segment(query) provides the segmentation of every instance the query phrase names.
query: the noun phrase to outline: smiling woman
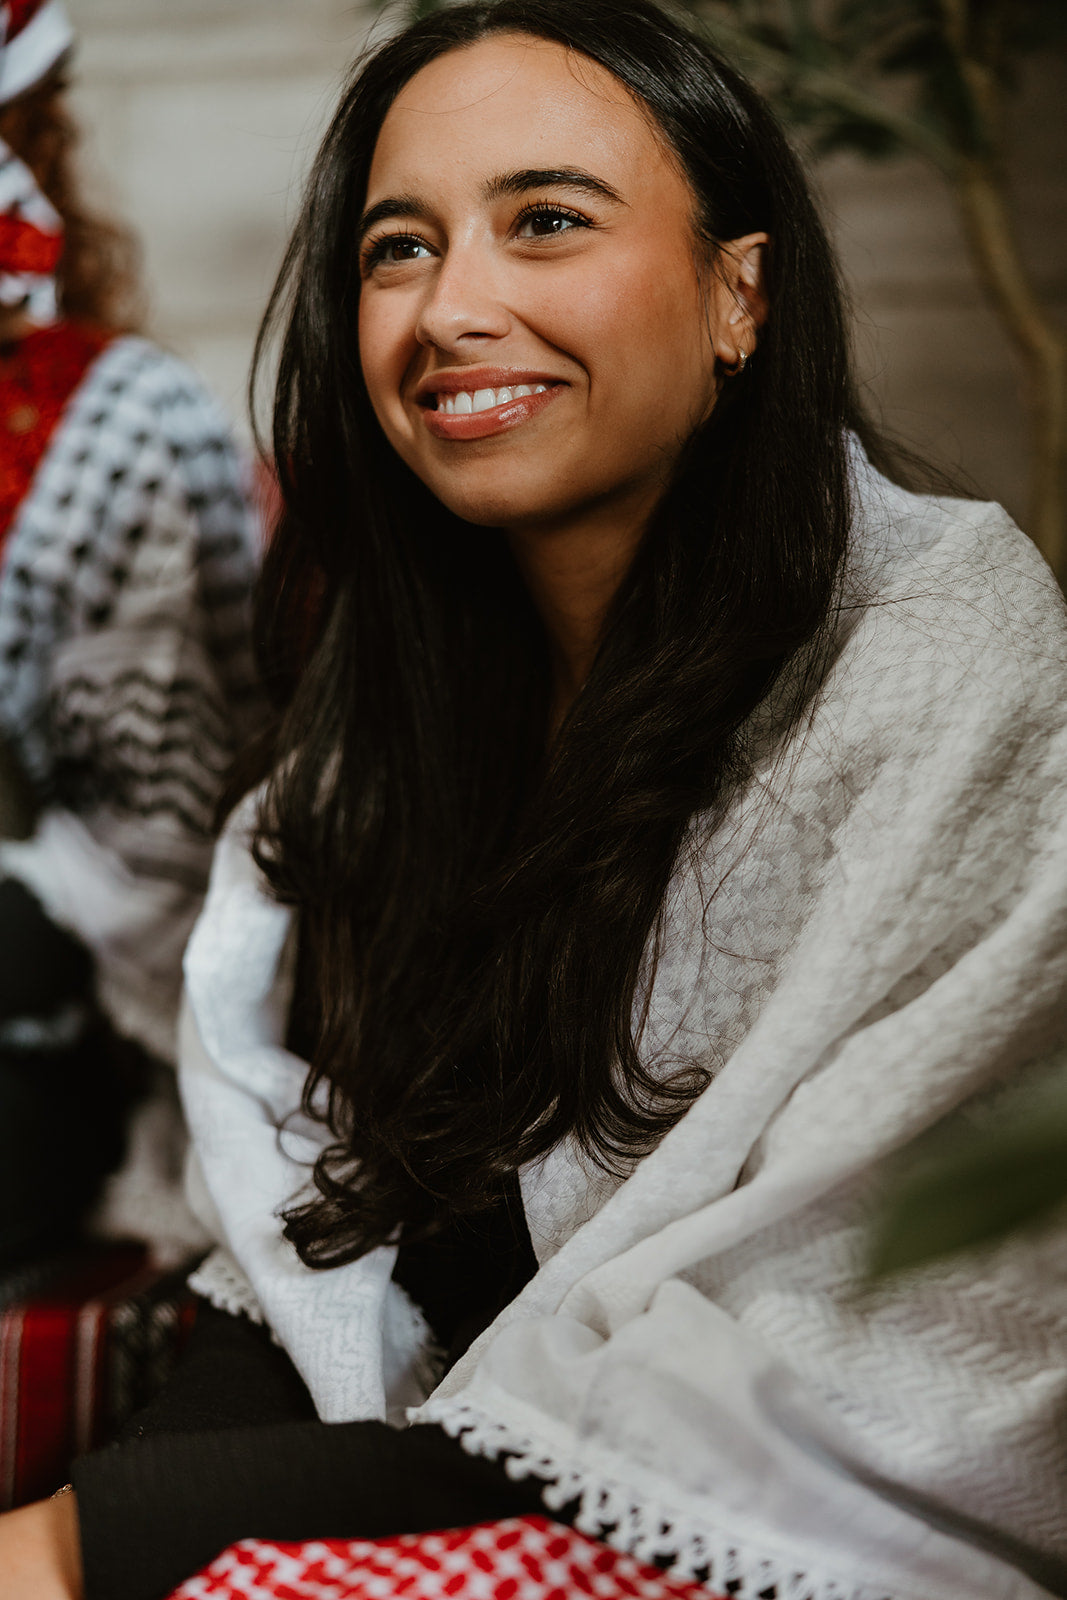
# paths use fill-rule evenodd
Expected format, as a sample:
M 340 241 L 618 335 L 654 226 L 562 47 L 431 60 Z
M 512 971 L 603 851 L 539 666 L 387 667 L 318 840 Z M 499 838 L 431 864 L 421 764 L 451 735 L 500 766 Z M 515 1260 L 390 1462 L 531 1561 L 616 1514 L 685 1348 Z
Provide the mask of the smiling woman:
M 854 400 L 835 265 L 798 165 L 766 106 L 723 60 L 648 0 L 475 0 L 425 17 L 358 66 L 327 135 L 262 337 L 284 322 L 273 438 L 285 500 L 261 591 L 260 638 L 278 715 L 219 845 L 208 904 L 188 950 L 183 1093 L 196 1147 L 190 1189 L 219 1247 L 193 1280 L 206 1300 L 184 1375 L 131 1441 L 78 1465 L 75 1496 L 0 1523 L 0 1547 L 38 1577 L 2 1597 L 77 1594 L 77 1516 L 86 1595 L 150 1600 L 241 1535 L 375 1537 L 552 1510 L 627 1552 L 749 1600 L 1026 1600 L 1067 1591 L 1067 1504 L 1055 1428 L 1067 1382 L 1067 1290 L 1059 1235 L 942 1268 L 861 1302 L 852 1291 L 885 1157 L 954 1107 L 995 1115 L 995 1092 L 1058 1040 L 1067 1002 L 1067 625 L 1052 577 L 999 508 L 907 492 L 875 469 L 887 456 Z
M 358 74 L 326 139 L 285 278 L 292 295 L 276 409 L 275 456 L 286 463 L 286 517 L 269 559 L 263 620 L 285 715 L 268 768 L 288 774 L 269 786 L 258 850 L 276 893 L 322 912 L 321 933 L 305 933 L 309 961 L 360 974 L 316 993 L 312 1081 L 360 1102 L 359 1124 L 317 1167 L 323 1194 L 289 1215 L 288 1233 L 308 1261 L 337 1263 L 393 1237 L 402 1214 L 416 1237 L 454 1207 L 475 1212 L 499 1192 L 500 1179 L 573 1133 L 612 1170 L 652 1147 L 707 1079 L 700 1056 L 654 1071 L 632 1037 L 637 980 L 685 831 L 695 811 L 711 812 L 738 775 L 744 723 L 793 660 L 777 711 L 783 729 L 801 713 L 818 673 L 849 526 L 847 425 L 864 426 L 852 399 L 835 266 L 797 164 L 765 107 L 741 80 L 659 12 L 559 3 L 450 10 L 396 40 Z M 333 596 L 306 664 L 291 658 L 314 592 Z M 457 1061 L 476 1089 L 455 1094 Z M 500 403 L 499 388 L 544 391 Z
M 692 225 L 692 195 L 684 174 L 641 106 L 607 70 L 588 60 L 582 66 L 558 43 L 505 33 L 429 65 L 399 93 L 384 121 L 371 167 L 364 223 L 359 338 L 365 381 L 379 423 L 396 452 L 445 505 L 468 521 L 530 532 L 538 542 L 551 526 L 564 537 L 586 543 L 600 527 L 612 545 L 636 542 L 673 471 L 681 447 L 710 413 L 717 393 L 716 350 L 753 338 L 762 233 L 734 243 L 719 272 L 700 260 Z M 590 170 L 560 165 L 559 155 L 581 151 Z M 452 445 L 483 440 L 495 444 L 458 452 Z M 541 390 L 516 400 L 513 389 Z
M 597 651 L 604 609 L 669 483 L 684 444 L 711 413 L 721 384 L 719 359 L 735 364 L 766 312 L 759 265 L 767 233 L 750 233 L 719 251 L 694 235 L 693 191 L 676 157 L 644 107 L 608 70 L 554 42 L 506 32 L 430 63 L 396 96 L 377 139 L 362 226 L 359 346 L 367 392 L 383 432 L 397 454 L 444 506 L 467 522 L 504 529 L 525 579 L 544 604 L 559 585 L 559 559 L 584 575 L 586 626 L 549 630 L 558 692 L 569 700 L 584 681 Z M 581 152 L 586 168 L 560 162 L 569 152 Z

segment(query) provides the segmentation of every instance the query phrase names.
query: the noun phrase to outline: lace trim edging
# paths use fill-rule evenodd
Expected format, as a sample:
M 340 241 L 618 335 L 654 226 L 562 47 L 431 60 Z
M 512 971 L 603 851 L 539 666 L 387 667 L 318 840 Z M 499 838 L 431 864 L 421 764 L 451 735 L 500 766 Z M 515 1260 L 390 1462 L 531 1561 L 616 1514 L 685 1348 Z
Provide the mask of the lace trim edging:
M 234 1316 L 244 1316 L 259 1326 L 265 1323 L 264 1314 L 253 1289 L 244 1273 L 223 1251 L 215 1249 L 188 1278 L 189 1287 L 218 1309 Z
M 576 1528 L 647 1564 L 667 1564 L 671 1574 L 731 1595 L 733 1600 L 765 1600 L 770 1593 L 778 1600 L 888 1600 L 884 1589 L 842 1582 L 827 1572 L 791 1570 L 782 1560 L 746 1548 L 743 1540 L 649 1498 L 638 1504 L 632 1485 L 562 1463 L 553 1453 L 464 1402 L 444 1400 L 421 1407 L 418 1420 L 438 1424 L 471 1454 L 495 1459 L 506 1453 L 505 1470 L 510 1478 L 536 1477 L 545 1484 L 543 1500 L 551 1511 L 578 1500 L 580 1509 L 575 1521 Z

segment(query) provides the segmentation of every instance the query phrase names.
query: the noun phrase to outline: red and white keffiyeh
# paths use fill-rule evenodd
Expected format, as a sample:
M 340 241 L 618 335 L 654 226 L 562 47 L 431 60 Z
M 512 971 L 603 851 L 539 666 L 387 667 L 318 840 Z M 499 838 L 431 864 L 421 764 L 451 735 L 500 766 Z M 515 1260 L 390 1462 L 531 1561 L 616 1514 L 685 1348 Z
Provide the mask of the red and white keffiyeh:
M 58 319 L 55 275 L 63 247 L 63 229 L 60 217 L 38 188 L 32 174 L 0 139 L 0 305 L 10 308 L 21 307 L 36 326 L 49 326 Z
M 0 139 L 0 306 L 21 307 L 37 326 L 47 326 L 57 319 L 56 273 L 63 246 L 63 225 L 58 213 L 42 193 L 29 169 Z M 0 7 L 0 105 L 6 104 L 38 83 L 56 64 L 73 43 L 73 30 L 60 0 L 12 0 Z
M 0 104 L 6 104 L 41 81 L 71 47 L 74 41 L 73 27 L 61 0 L 5 0 L 0 9 Z
M 402 1536 L 378 1541 L 324 1539 L 294 1545 L 247 1539 L 226 1549 L 207 1569 L 183 1583 L 170 1600 L 357 1600 L 459 1600 L 571 1600 L 582 1595 L 600 1600 L 711 1600 L 710 1591 L 691 1581 L 674 1579 L 564 1525 L 540 1516 L 529 1516 L 444 1532 Z

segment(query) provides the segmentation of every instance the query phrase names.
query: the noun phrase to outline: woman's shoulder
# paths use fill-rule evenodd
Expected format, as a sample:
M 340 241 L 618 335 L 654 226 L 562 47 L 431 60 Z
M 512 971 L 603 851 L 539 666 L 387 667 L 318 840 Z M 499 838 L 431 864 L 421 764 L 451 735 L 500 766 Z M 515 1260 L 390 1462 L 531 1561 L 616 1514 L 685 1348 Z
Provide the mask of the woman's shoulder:
M 261 814 L 270 780 L 264 780 L 240 798 L 222 822 L 216 843 L 211 874 L 209 898 L 223 899 L 233 890 L 251 891 L 258 896 L 267 893 L 262 872 L 255 859 L 255 842 L 260 830 Z
M 878 473 L 859 453 L 854 466 L 854 547 L 845 586 L 846 610 L 863 615 L 868 633 L 888 635 L 901 631 L 914 640 L 918 631 L 932 632 L 957 650 L 1014 654 L 1035 652 L 1067 664 L 1067 608 L 1055 577 L 1038 550 L 999 503 L 911 492 Z
M 122 335 L 112 340 L 92 364 L 79 397 L 82 409 L 94 412 L 99 427 L 118 426 L 144 434 L 159 433 L 180 456 L 184 449 L 206 443 L 229 454 L 233 449 L 231 424 L 222 406 L 196 372 L 180 357 L 141 335 Z

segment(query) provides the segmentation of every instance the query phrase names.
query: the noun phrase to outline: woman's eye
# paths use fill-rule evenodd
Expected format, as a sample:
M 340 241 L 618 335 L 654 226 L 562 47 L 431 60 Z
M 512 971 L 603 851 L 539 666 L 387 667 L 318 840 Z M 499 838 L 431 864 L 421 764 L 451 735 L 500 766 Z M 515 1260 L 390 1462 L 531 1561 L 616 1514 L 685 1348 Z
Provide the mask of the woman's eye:
M 417 235 L 386 235 L 373 242 L 366 248 L 363 258 L 363 270 L 368 271 L 380 264 L 388 265 L 409 262 L 430 254 L 429 247 Z
M 556 206 L 537 206 L 520 213 L 516 229 L 518 236 L 543 238 L 565 233 L 577 228 L 585 228 L 590 226 L 588 219 L 576 212 Z

